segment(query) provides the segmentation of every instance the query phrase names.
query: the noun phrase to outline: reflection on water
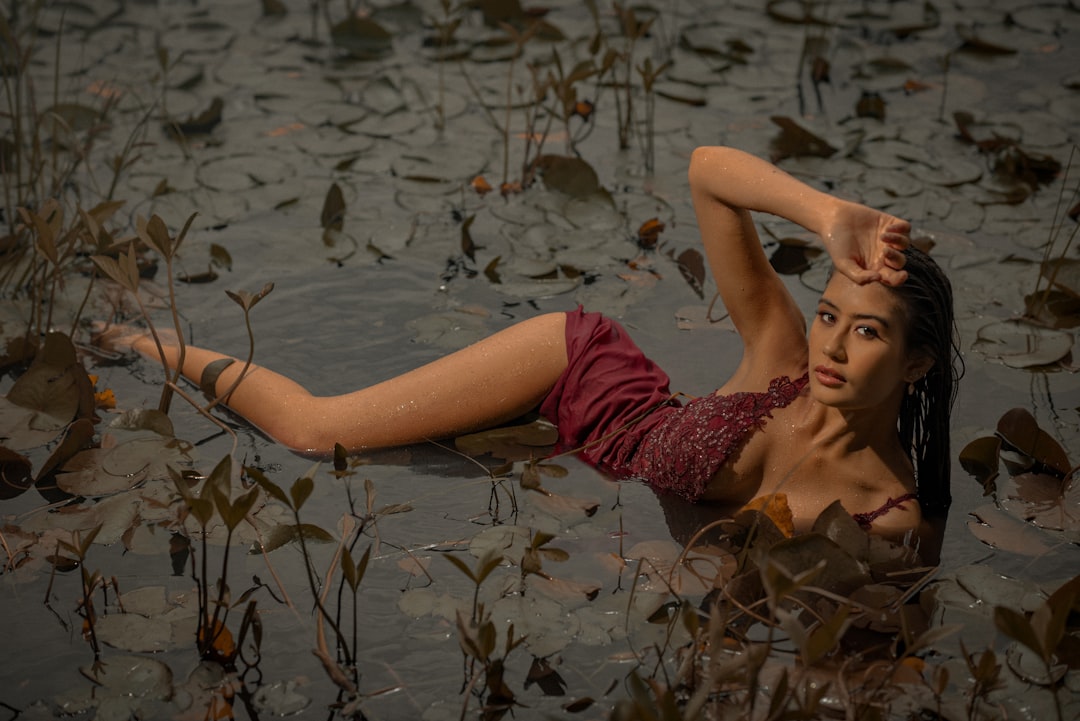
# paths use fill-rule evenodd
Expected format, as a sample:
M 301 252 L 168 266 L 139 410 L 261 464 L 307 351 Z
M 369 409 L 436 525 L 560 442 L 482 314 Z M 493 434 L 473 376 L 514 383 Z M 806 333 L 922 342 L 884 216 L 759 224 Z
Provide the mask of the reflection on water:
M 61 37 L 60 93 L 85 109 L 116 102 L 77 178 L 86 205 L 107 192 L 93 168 L 133 143 L 140 157 L 119 178 L 125 232 L 139 215 L 159 214 L 175 229 L 197 211 L 180 270 L 195 275 L 211 265 L 216 244 L 232 258 L 214 283 L 182 286 L 178 304 L 195 343 L 246 354 L 242 317 L 221 291 L 276 285 L 253 315 L 258 360 L 325 394 L 374 382 L 534 314 L 582 305 L 618 316 L 687 394 L 708 393 L 738 358 L 737 338 L 700 322 L 712 292 L 688 265 L 698 241 L 685 179 L 688 153 L 699 144 L 726 143 L 765 155 L 787 155 L 791 141 L 769 117 L 786 117 L 835 149 L 829 157 L 785 157 L 781 165 L 799 176 L 911 219 L 954 279 L 968 371 L 953 427 L 954 452 L 986 432 L 1009 407 L 1024 406 L 1075 449 L 1080 387 L 1072 373 L 1019 370 L 998 363 L 1001 353 L 971 350 L 982 329 L 1021 311 L 1035 281 L 1063 181 L 1052 173 L 1033 182 L 991 172 L 1002 157 L 969 141 L 1006 137 L 1031 160 L 1049 156 L 1064 164 L 1080 130 L 1075 11 L 1009 2 L 962 2 L 935 9 L 920 3 L 833 2 L 819 8 L 822 24 L 786 23 L 779 15 L 804 12 L 800 3 L 772 3 L 772 12 L 726 2 L 661 3 L 639 12 L 655 22 L 635 46 L 634 65 L 672 63 L 647 99 L 634 72 L 634 119 L 629 147 L 617 148 L 625 101 L 609 78 L 589 77 L 573 86 L 596 110 L 569 114 L 550 93 L 540 116 L 530 116 L 533 62 L 540 78 L 588 59 L 597 28 L 582 2 L 548 2 L 543 27 L 511 67 L 512 43 L 477 11 L 461 11 L 452 44 L 433 41 L 446 19 L 438 2 L 374 3 L 370 17 L 388 36 L 360 24 L 331 42 L 323 9 L 293 2 L 283 15 L 264 15 L 257 2 L 58 4 L 45 7 L 32 75 L 38 89 L 54 87 L 53 41 Z M 358 509 L 368 503 L 362 479 L 373 484 L 372 508 L 409 510 L 378 517 L 373 557 L 362 585 L 359 665 L 365 694 L 393 688 L 365 704 L 371 718 L 457 718 L 464 698 L 455 611 L 468 605 L 473 585 L 441 556 L 455 550 L 472 565 L 498 528 L 544 530 L 570 558 L 550 573 L 565 584 L 539 581 L 522 595 L 515 568 L 483 587 L 482 601 L 529 632 L 524 652 L 509 656 L 507 674 L 521 703 L 553 713 L 569 698 L 620 699 L 631 653 L 662 641 L 664 627 L 642 621 L 664 595 L 652 586 L 630 599 L 635 576 L 624 560 L 635 545 L 686 539 L 688 515 L 679 511 L 674 529 L 650 490 L 633 484 L 615 485 L 571 459 L 566 477 L 543 479 L 552 495 L 530 493 L 449 452 L 405 449 L 360 467 L 349 492 Z M 148 506 L 127 505 L 127 524 L 92 549 L 91 563 L 127 592 L 151 586 L 161 598 L 141 612 L 163 638 L 157 654 L 176 693 L 122 702 L 123 690 L 91 699 L 77 669 L 90 661 L 71 608 L 77 582 L 71 573 L 51 581 L 51 611 L 41 605 L 48 574 L 6 574 L 0 614 L 20 621 L 9 640 L 0 701 L 20 710 L 39 699 L 121 715 L 135 706 L 171 714 L 207 707 L 205 687 L 230 683 L 191 663 L 193 584 L 172 574 L 166 528 L 150 524 Z M 321 712 L 338 694 L 309 652 L 314 641 L 303 560 L 291 544 L 269 556 L 297 607 L 293 611 L 258 591 L 265 632 L 262 686 L 233 689 L 252 716 L 306 705 Z M 969 512 L 987 501 L 957 462 L 954 474 L 954 507 L 943 545 L 944 575 L 981 563 L 1001 574 L 1046 580 L 1078 567 L 1075 545 L 1045 539 L 1037 555 L 999 551 L 979 542 L 968 529 Z M 574 190 L 551 174 L 521 194 L 499 195 L 499 185 L 527 181 L 544 131 L 544 154 L 578 154 L 595 171 L 602 193 Z M 237 422 L 241 456 L 286 487 L 310 467 Z M 124 406 L 153 405 L 160 374 L 145 366 L 96 369 Z M 176 408 L 176 435 L 197 442 L 198 466 L 211 467 L 232 445 L 194 411 Z M 345 490 L 323 467 L 304 518 L 339 535 Z M 58 541 L 61 527 L 26 494 L 2 509 L 19 526 Z M 232 593 L 270 581 L 263 558 L 236 554 Z M 535 655 L 556 667 L 567 697 L 545 697 L 552 687 L 525 683 Z M 825 269 L 817 262 L 789 284 L 808 312 Z M 612 49 L 627 48 L 613 14 L 603 8 L 598 29 Z M 638 229 L 653 217 L 664 224 L 655 251 L 640 250 Z M 341 189 L 340 228 L 319 222 L 333 184 Z M 793 228 L 766 219 L 764 238 L 785 238 Z M 331 562 L 333 544 L 312 551 L 319 569 Z M 479 174 L 497 190 L 480 196 L 470 183 Z M 601 586 L 592 602 L 576 592 L 574 583 Z M 182 143 L 168 137 L 173 122 L 194 133 Z M 804 51 L 828 62 L 813 73 Z M 973 113 L 973 122 L 957 127 L 957 111 Z

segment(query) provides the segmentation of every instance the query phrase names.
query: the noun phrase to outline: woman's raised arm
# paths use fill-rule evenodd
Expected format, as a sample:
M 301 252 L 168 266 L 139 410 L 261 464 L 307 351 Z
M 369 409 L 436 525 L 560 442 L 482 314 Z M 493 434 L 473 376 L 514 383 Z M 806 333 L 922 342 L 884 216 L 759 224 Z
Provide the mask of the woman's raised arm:
M 723 147 L 702 147 L 694 151 L 688 171 L 692 196 L 706 254 L 724 304 L 745 344 L 743 368 L 759 365 L 757 359 L 773 359 L 790 351 L 794 336 L 804 338 L 805 326 L 802 314 L 764 254 L 749 211 L 766 212 L 792 221 L 819 236 L 838 270 L 859 283 L 878 281 L 894 286 L 905 280 L 903 249 L 909 243 L 907 222 L 856 203 L 842 200 L 810 187 L 765 160 L 735 149 Z

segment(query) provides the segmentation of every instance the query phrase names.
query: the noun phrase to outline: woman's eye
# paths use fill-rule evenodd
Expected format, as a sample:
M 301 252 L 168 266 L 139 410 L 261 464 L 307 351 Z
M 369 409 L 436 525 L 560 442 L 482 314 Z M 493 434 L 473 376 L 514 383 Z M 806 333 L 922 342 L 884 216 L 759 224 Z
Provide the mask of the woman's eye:
M 867 326 L 859 326 L 856 332 L 865 337 L 870 338 L 874 338 L 878 337 L 878 333 L 874 328 Z
M 830 324 L 835 321 L 835 316 L 831 312 L 825 311 L 819 311 L 818 315 L 821 320 L 825 323 Z

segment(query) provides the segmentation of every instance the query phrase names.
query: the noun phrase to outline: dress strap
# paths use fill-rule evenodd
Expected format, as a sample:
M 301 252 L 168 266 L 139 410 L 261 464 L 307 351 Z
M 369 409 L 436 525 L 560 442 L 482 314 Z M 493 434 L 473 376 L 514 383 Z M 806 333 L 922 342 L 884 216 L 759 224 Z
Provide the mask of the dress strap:
M 897 508 L 903 509 L 903 502 L 917 499 L 916 493 L 909 493 L 894 499 L 891 497 L 879 508 L 871 512 L 851 514 L 853 518 L 863 529 L 868 529 L 872 526 L 872 522 L 884 515 L 890 510 Z

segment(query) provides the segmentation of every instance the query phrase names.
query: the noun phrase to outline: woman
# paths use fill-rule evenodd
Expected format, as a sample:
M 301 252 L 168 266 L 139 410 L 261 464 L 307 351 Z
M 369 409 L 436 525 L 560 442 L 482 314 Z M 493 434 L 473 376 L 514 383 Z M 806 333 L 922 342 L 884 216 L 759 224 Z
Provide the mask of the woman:
M 923 513 L 942 517 L 949 503 L 948 417 L 955 386 L 951 288 L 938 267 L 923 254 L 908 248 L 910 224 L 893 216 L 816 191 L 765 161 L 732 148 L 710 147 L 694 151 L 689 173 L 694 205 L 707 255 L 723 301 L 744 343 L 743 360 L 717 393 L 682 405 L 670 397 L 667 377 L 630 342 L 616 323 L 590 312 L 553 313 L 526 320 L 465 349 L 372 387 L 333 397 L 315 397 L 290 379 L 255 366 L 227 399 L 228 405 L 281 444 L 302 452 L 328 452 L 337 442 L 352 450 L 383 448 L 464 433 L 506 422 L 536 408 L 559 427 L 561 449 L 581 448 L 582 458 L 617 475 L 640 477 L 658 489 L 696 500 L 741 504 L 761 495 L 784 492 L 799 527 L 805 527 L 836 498 L 865 526 L 892 537 L 920 527 Z M 790 220 L 819 235 L 837 268 L 821 297 L 809 335 L 797 305 L 767 261 L 749 213 L 761 210 Z M 189 379 L 199 380 L 207 366 L 226 357 L 205 349 L 187 347 L 182 372 Z M 231 387 L 243 364 L 233 363 L 215 380 L 219 392 Z M 145 356 L 158 356 L 152 339 L 133 335 L 128 342 Z M 177 364 L 177 348 L 165 347 L 166 363 Z

